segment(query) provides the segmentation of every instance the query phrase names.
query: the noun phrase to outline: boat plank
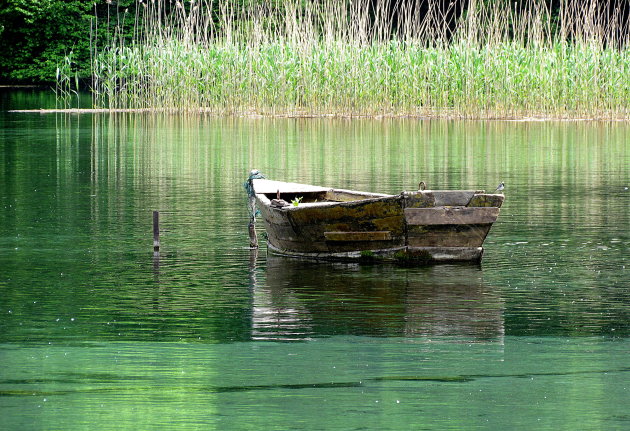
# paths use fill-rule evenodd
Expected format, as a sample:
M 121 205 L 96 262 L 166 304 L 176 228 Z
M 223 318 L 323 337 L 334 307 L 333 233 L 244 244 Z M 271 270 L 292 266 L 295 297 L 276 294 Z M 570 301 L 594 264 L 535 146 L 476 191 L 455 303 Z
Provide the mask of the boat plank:
M 330 220 L 326 221 L 318 220 L 309 224 L 293 222 L 293 226 L 303 239 L 312 241 L 323 240 L 325 236 L 325 232 L 361 232 L 365 233 L 379 231 L 390 231 L 390 239 L 401 243 L 404 242 L 404 226 L 402 214 L 395 216 L 382 218 L 344 219 Z
M 266 206 L 259 205 L 260 210 L 264 220 L 277 225 L 286 225 L 290 226 L 289 216 L 287 212 L 277 208 Z
M 384 249 L 388 249 L 401 246 L 400 245 L 391 241 L 382 241 L 377 240 L 373 241 L 346 241 L 348 242 L 341 241 L 327 242 L 327 252 L 334 253 L 358 251 Z
M 441 247 L 409 247 L 408 252 L 412 254 L 417 253 L 428 253 L 434 261 L 452 262 L 453 261 L 480 261 L 482 257 L 483 253 L 482 247 L 448 247 L 445 246 Z
M 284 239 L 280 238 L 273 238 L 270 234 L 268 238 L 270 244 L 279 251 L 290 252 L 316 253 L 329 252 L 329 248 L 325 241 L 307 242 L 300 240 L 295 241 L 287 238 Z
M 417 192 L 403 192 L 404 206 L 407 208 L 430 208 L 435 207 L 435 198 L 432 192 L 424 192 L 421 191 Z
M 468 207 L 501 207 L 503 202 L 505 198 L 504 195 L 498 194 L 475 194 L 468 204 Z
M 396 216 L 402 217 L 402 209 L 399 197 L 389 197 L 363 201 L 343 202 L 332 205 L 312 206 L 301 208 L 290 209 L 291 218 L 296 225 L 303 225 L 325 223 L 333 223 L 341 221 L 346 221 L 350 223 L 359 223 L 362 221 L 379 218 L 380 219 Z
M 472 225 L 491 224 L 495 222 L 499 213 L 499 208 L 493 207 L 453 207 L 449 208 L 439 207 L 434 208 L 405 208 L 404 212 L 407 225 Z
M 338 232 L 324 232 L 325 239 L 328 241 L 375 241 L 390 240 L 392 239 L 391 232 L 387 231 L 349 232 Z
M 466 206 L 470 201 L 475 194 L 479 193 L 479 191 L 473 190 L 449 190 L 445 191 L 439 190 L 434 190 L 430 192 L 433 194 L 435 201 L 435 207 L 444 206 Z
M 436 247 L 440 246 L 447 247 L 481 247 L 491 227 L 488 223 L 483 225 L 451 225 L 409 226 L 407 243 L 411 247 Z
M 292 241 L 301 241 L 300 237 L 290 225 L 281 225 L 267 222 L 265 225 L 267 233 L 269 238 L 274 239 L 280 239 Z

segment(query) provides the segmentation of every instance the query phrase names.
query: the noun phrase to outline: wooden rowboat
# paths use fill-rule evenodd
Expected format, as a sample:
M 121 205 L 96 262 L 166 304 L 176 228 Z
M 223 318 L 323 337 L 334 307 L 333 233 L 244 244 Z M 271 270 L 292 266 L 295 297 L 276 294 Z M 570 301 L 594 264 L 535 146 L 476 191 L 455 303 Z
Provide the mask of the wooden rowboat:
M 370 261 L 396 261 L 407 264 L 419 264 L 435 262 L 464 261 L 480 262 L 483 252 L 482 245 L 492 225 L 496 220 L 505 197 L 501 194 L 491 194 L 481 190 L 420 190 L 393 195 L 372 193 L 261 179 L 250 179 L 258 208 L 263 218 L 268 240 L 268 250 L 279 254 L 314 259 Z M 288 203 L 299 201 L 297 205 Z

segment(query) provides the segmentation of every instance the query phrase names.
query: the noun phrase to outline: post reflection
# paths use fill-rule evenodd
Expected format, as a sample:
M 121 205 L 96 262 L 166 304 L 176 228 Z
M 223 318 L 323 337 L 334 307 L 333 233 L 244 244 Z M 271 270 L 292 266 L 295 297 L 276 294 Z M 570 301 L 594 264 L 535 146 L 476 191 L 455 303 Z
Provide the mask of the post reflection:
M 444 265 L 422 268 L 402 268 L 391 266 L 367 266 L 308 262 L 275 256 L 268 256 L 263 276 L 253 286 L 252 338 L 258 340 L 293 341 L 336 335 L 372 336 L 450 339 L 455 342 L 502 342 L 504 334 L 503 301 L 497 291 L 483 282 L 482 271 L 479 267 L 466 265 Z

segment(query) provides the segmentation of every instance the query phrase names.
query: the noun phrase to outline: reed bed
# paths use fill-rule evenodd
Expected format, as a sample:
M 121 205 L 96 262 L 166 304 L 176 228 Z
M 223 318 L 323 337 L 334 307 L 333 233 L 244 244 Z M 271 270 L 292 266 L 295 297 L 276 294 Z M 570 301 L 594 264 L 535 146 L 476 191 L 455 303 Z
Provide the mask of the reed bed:
M 93 56 L 93 95 L 95 107 L 115 109 L 151 109 L 184 112 L 208 112 L 221 115 L 388 116 L 429 116 L 479 118 L 505 118 L 537 116 L 559 118 L 628 118 L 630 113 L 630 62 L 628 12 L 626 2 L 563 2 L 559 18 L 554 22 L 543 1 L 533 0 L 517 3 L 470 1 L 466 14 L 454 15 L 443 0 L 408 0 L 398 3 L 395 15 L 387 1 L 375 8 L 366 0 L 304 2 L 297 0 L 270 2 L 195 1 L 179 3 L 167 14 L 160 1 L 139 2 L 138 28 L 131 42 L 117 36 L 102 44 L 95 40 Z

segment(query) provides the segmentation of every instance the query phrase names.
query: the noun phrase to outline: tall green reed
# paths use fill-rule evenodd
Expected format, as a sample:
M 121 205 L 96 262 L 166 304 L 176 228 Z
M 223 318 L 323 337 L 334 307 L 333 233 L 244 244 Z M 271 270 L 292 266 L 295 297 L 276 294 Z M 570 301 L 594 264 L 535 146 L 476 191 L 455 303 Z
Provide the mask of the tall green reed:
M 554 21 L 543 0 L 528 0 L 516 3 L 506 0 L 492 2 L 471 0 L 465 14 L 455 17 L 445 0 L 405 0 L 397 3 L 396 15 L 390 13 L 395 2 L 381 1 L 374 8 L 369 0 L 303 2 L 299 0 L 285 0 L 274 2 L 218 0 L 175 1 L 169 10 L 161 0 L 138 0 L 137 29 L 131 43 L 121 36 L 125 30 L 119 27 L 107 43 L 93 46 L 93 99 L 96 107 L 144 109 L 224 114 L 376 116 L 380 115 L 445 116 L 476 118 L 527 116 L 626 118 L 630 112 L 630 54 L 628 36 L 627 2 L 563 1 L 558 19 Z
M 71 51 L 70 54 L 66 56 L 63 62 L 59 64 L 56 70 L 56 79 L 54 88 L 56 104 L 56 108 L 61 109 L 68 109 L 73 107 L 76 102 L 77 109 L 79 106 L 79 80 L 78 73 L 73 71 L 72 62 L 73 53 Z

